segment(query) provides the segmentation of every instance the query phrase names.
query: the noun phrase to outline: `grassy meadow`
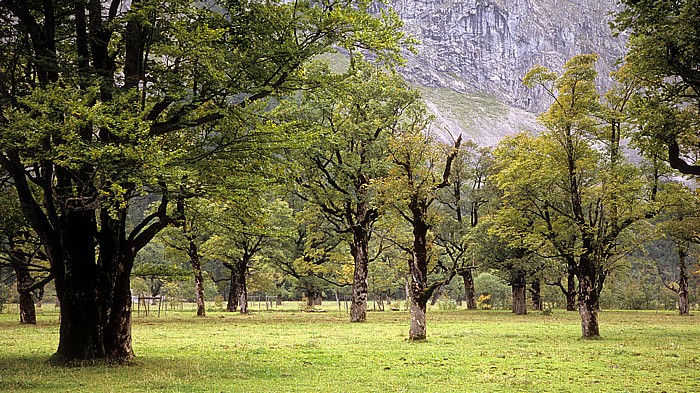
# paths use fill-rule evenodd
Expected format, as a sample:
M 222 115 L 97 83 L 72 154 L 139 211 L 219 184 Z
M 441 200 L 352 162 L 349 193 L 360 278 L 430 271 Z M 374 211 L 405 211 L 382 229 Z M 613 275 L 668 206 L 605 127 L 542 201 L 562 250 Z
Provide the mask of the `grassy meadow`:
M 366 324 L 349 323 L 345 312 L 302 313 L 296 303 L 289 302 L 286 310 L 260 311 L 254 306 L 251 316 L 209 311 L 206 318 L 198 318 L 188 309 L 160 316 L 136 317 L 133 326 L 134 345 L 138 360 L 131 366 L 96 366 L 69 368 L 49 366 L 47 360 L 57 346 L 59 324 L 53 307 L 43 306 L 37 326 L 19 326 L 16 311 L 11 308 L 0 315 L 0 392 L 466 392 L 700 392 L 700 316 L 681 317 L 670 311 L 604 311 L 601 315 L 602 340 L 581 341 L 578 314 L 555 310 L 550 316 L 533 312 L 525 316 L 516 316 L 506 311 L 428 311 L 428 342 L 416 343 L 406 341 L 409 315 L 403 311 L 370 312 Z

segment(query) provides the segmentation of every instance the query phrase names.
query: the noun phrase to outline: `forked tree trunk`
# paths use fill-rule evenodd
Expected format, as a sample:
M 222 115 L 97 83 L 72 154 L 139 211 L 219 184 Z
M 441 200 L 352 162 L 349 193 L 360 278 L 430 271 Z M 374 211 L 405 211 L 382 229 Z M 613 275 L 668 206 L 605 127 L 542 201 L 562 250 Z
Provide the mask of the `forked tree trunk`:
M 467 268 L 459 273 L 463 279 L 465 291 L 465 297 L 467 305 L 467 309 L 474 310 L 477 308 L 475 291 L 474 284 L 473 276 L 471 270 Z

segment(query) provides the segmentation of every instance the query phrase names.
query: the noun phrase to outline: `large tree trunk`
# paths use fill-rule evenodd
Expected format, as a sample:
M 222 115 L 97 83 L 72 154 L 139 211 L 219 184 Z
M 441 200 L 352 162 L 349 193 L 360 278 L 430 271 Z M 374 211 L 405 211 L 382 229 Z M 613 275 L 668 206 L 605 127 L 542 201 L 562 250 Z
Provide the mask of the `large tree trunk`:
M 370 237 L 370 233 L 373 223 L 377 218 L 377 214 L 375 210 L 371 208 L 370 203 L 364 200 L 359 201 L 357 205 L 354 217 L 354 222 L 349 222 L 351 225 L 353 236 L 351 247 L 351 252 L 354 262 L 354 269 L 352 291 L 352 299 L 350 311 L 350 318 L 351 322 L 365 322 L 366 316 L 368 297 L 368 285 L 367 280 L 368 274 L 369 256 L 368 252 Z M 366 188 L 365 190 L 366 181 L 362 180 L 358 187 L 361 199 L 365 198 Z
M 197 316 L 203 317 L 206 315 L 204 297 L 204 283 L 202 269 L 197 246 L 194 239 L 189 239 L 189 247 L 188 252 L 191 265 L 194 271 L 195 291 L 196 298 Z
M 60 313 L 61 323 L 59 331 L 59 343 L 57 351 L 52 358 L 52 362 L 61 363 L 89 360 L 105 357 L 102 323 L 102 318 L 98 304 L 96 284 L 97 280 L 96 261 L 94 242 L 96 230 L 95 210 L 86 209 L 80 210 L 76 208 L 66 212 L 62 218 L 61 244 L 63 252 L 63 258 L 55 264 L 54 272 L 57 294 L 61 304 Z
M 514 283 L 512 286 L 512 312 L 518 315 L 526 315 L 527 313 L 526 287 L 524 283 Z
M 596 278 L 594 273 L 594 269 L 587 269 L 584 264 L 583 269 L 588 270 L 579 275 L 579 310 L 581 318 L 582 333 L 582 337 L 587 339 L 598 338 L 600 335 L 598 321 L 598 292 L 596 286 Z
M 473 310 L 477 308 L 475 292 L 473 276 L 471 270 L 467 268 L 459 273 L 463 279 L 465 292 L 465 297 L 467 305 L 467 309 Z
M 351 247 L 351 251 L 354 261 L 354 270 L 352 290 L 352 300 L 350 310 L 350 318 L 351 322 L 364 322 L 366 319 L 368 293 L 368 285 L 367 281 L 368 273 L 368 256 L 367 252 L 368 246 L 368 240 L 365 232 L 361 227 L 352 232 L 354 232 L 353 246 Z
M 410 318 L 411 316 L 409 334 L 409 340 L 414 341 L 421 341 L 426 339 L 426 318 L 427 300 L 422 296 L 418 296 L 412 295 L 410 298 Z
M 688 295 L 688 277 L 686 262 L 686 255 L 685 250 L 681 247 L 678 248 L 679 260 L 679 267 L 680 271 L 679 278 L 679 285 L 677 293 L 678 293 L 678 300 L 679 314 L 685 316 L 689 315 L 689 311 L 690 305 Z
M 26 266 L 21 266 L 17 263 L 14 268 L 17 280 L 17 289 L 19 297 L 20 324 L 36 324 L 36 312 L 34 300 L 31 290 L 30 290 L 33 284 L 33 280 L 29 271 Z
M 121 258 L 114 285 L 114 291 L 111 308 L 107 325 L 105 329 L 105 348 L 107 356 L 115 360 L 122 362 L 132 360 L 135 356 L 132 345 L 132 303 L 130 285 L 130 274 L 133 264 L 134 256 L 129 255 L 125 257 Z

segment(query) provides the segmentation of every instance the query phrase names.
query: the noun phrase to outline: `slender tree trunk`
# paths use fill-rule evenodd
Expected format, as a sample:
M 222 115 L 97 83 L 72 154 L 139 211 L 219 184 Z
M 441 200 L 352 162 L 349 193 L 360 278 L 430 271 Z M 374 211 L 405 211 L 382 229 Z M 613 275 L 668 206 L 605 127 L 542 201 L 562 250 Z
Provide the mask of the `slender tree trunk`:
M 567 276 L 567 289 L 565 293 L 566 301 L 566 311 L 576 311 L 576 297 L 577 293 L 576 288 L 576 282 L 574 273 L 570 272 Z
M 226 310 L 228 312 L 236 312 L 238 309 L 240 297 L 238 281 L 239 281 L 237 277 L 238 273 L 236 268 L 233 265 L 230 271 L 231 271 L 231 275 L 229 288 L 229 292 Z
M 533 310 L 538 311 L 542 311 L 543 307 L 541 293 L 541 288 L 540 279 L 536 279 L 532 282 L 531 286 L 533 309 Z
M 435 291 L 432 296 L 430 304 L 431 306 L 435 306 L 441 295 L 441 291 Z
M 465 293 L 465 297 L 467 305 L 467 309 L 473 310 L 477 308 L 476 299 L 473 276 L 471 269 L 466 268 L 458 274 L 463 278 Z
M 686 316 L 690 314 L 690 305 L 688 295 L 688 277 L 686 262 L 686 255 L 685 250 L 681 247 L 678 248 L 679 260 L 679 266 L 680 272 L 679 276 L 678 299 L 679 314 Z
M 33 284 L 33 280 L 28 269 L 24 266 L 16 265 L 14 270 L 17 280 L 17 289 L 19 297 L 20 324 L 36 324 L 36 312 L 34 300 L 31 291 L 29 290 Z
M 411 318 L 409 334 L 409 340 L 414 341 L 426 340 L 426 307 L 428 299 L 431 294 L 426 294 L 427 284 L 428 261 L 427 242 L 427 226 L 423 219 L 423 209 L 412 207 L 414 221 L 413 222 L 413 233 L 414 237 L 413 248 L 413 255 L 409 262 L 409 270 L 411 275 L 410 298 L 410 312 Z
M 239 271 L 238 278 L 238 287 L 239 287 L 238 291 L 239 301 L 238 300 L 240 312 L 242 314 L 246 314 L 249 312 L 247 290 L 246 273 L 244 269 L 243 271 Z
M 204 297 L 204 283 L 201 262 L 198 252 L 198 247 L 193 239 L 189 239 L 189 246 L 188 253 L 190 258 L 190 262 L 194 272 L 197 314 L 197 316 L 203 317 L 206 315 Z

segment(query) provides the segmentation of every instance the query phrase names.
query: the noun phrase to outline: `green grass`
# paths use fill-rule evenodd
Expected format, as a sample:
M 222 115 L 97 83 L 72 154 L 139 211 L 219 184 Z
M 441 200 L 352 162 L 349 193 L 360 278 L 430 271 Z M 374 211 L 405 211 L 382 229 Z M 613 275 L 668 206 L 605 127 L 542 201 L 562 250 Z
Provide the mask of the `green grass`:
M 138 360 L 135 365 L 123 367 L 99 366 L 80 368 L 51 367 L 46 361 L 57 345 L 58 325 L 54 312 L 41 313 L 38 326 L 18 326 L 15 313 L 0 315 L 0 391 L 41 392 L 447 392 L 700 392 L 700 316 L 680 317 L 671 312 L 640 312 L 606 311 L 601 314 L 602 340 L 581 341 L 578 314 L 556 311 L 550 317 L 535 313 L 520 317 L 504 311 L 429 311 L 427 343 L 406 342 L 409 315 L 405 312 L 370 312 L 366 324 L 350 324 L 344 312 L 302 313 L 294 302 L 286 311 L 256 312 L 247 316 L 212 311 L 204 320 L 193 317 L 190 311 L 138 318 L 134 321 L 133 334 Z

